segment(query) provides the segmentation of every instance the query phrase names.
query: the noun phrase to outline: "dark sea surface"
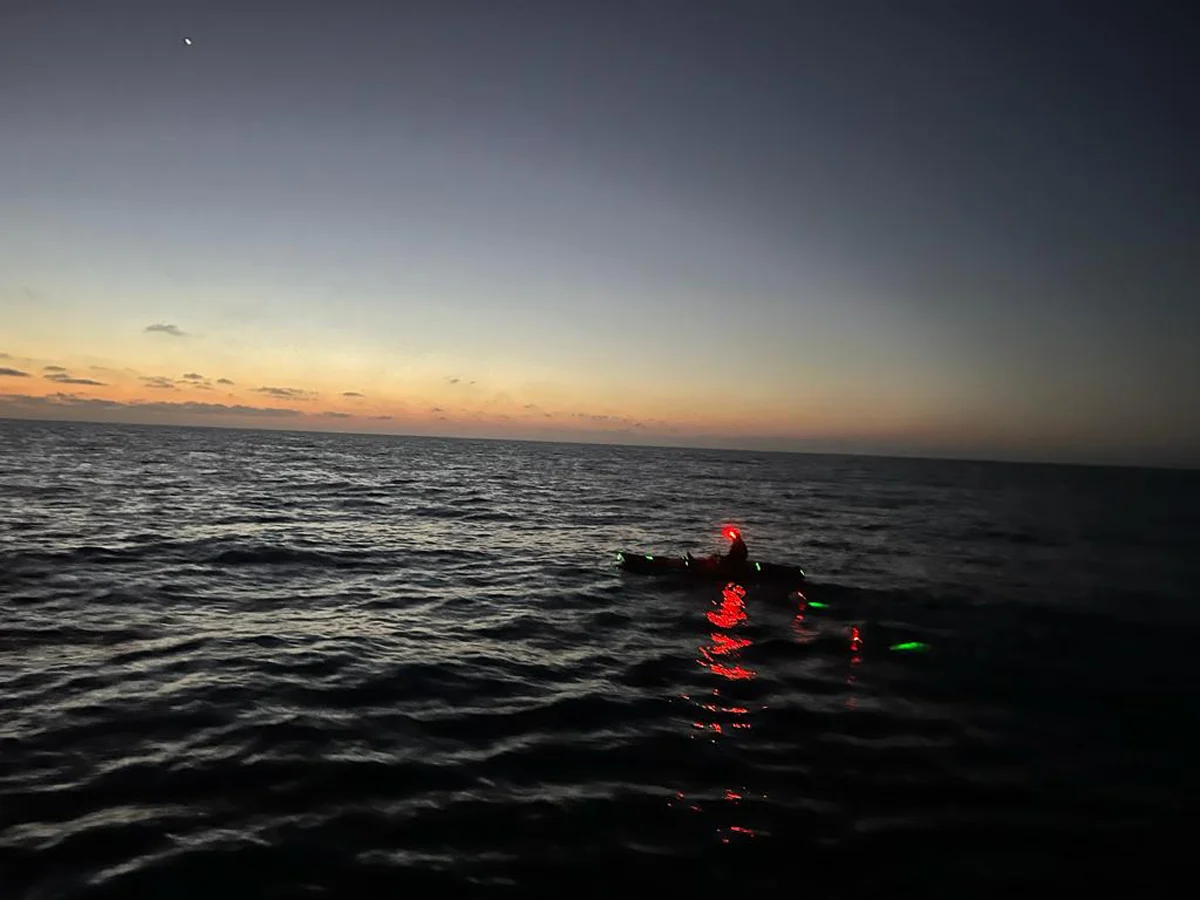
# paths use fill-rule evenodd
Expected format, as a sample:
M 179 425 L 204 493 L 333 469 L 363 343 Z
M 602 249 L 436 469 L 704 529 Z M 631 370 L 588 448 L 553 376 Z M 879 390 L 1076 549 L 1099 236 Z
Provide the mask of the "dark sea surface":
M 640 887 L 690 896 L 1006 896 L 1014 889 L 1160 888 L 1190 867 L 1200 789 L 1199 607 L 1200 473 L 391 437 L 0 421 L 0 898 L 81 897 L 607 895 Z M 673 583 L 616 571 L 615 551 L 712 553 L 724 522 L 741 524 L 753 558 L 803 565 L 805 601 L 788 589 Z M 907 641 L 927 644 L 925 652 L 889 649 Z

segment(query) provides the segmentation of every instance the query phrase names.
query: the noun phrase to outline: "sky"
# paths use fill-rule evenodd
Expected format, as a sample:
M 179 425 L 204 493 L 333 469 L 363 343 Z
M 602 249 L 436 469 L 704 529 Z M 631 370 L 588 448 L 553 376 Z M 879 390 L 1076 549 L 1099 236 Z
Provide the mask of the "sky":
M 1200 466 L 1200 107 L 1195 103 L 1197 18 L 1182 4 L 606 0 L 602 2 L 288 0 L 0 0 L 0 417 L 248 426 L 1048 461 Z

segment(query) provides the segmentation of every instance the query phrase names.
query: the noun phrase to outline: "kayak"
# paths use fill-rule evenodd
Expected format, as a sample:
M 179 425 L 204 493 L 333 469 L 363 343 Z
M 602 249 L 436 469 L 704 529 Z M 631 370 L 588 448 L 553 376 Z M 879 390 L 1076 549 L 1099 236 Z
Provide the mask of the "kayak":
M 751 561 L 732 563 L 717 557 L 663 556 L 623 551 L 617 553 L 617 566 L 623 570 L 640 574 L 671 575 L 688 578 L 737 580 L 755 582 L 796 582 L 805 580 L 805 573 L 799 566 Z

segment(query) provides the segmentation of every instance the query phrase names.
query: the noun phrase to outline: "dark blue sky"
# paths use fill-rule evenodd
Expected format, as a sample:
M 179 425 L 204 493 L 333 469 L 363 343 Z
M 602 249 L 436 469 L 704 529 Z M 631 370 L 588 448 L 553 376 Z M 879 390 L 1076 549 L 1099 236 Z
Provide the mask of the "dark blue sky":
M 145 324 L 171 321 L 195 336 L 180 364 L 325 391 L 362 387 L 398 406 L 462 410 L 537 408 L 670 423 L 672 439 L 743 445 L 1108 461 L 1200 463 L 1200 211 L 1196 20 L 1182 4 L 789 2 L 244 2 L 0 1 L 0 349 L 14 359 L 164 368 L 183 345 L 146 344 Z M 477 382 L 476 395 L 454 399 L 433 384 L 455 374 Z

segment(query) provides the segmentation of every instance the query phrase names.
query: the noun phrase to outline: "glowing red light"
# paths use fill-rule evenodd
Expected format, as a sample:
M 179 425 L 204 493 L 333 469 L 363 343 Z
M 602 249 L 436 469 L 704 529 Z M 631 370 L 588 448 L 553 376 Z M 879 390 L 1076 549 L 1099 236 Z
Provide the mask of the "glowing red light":
M 724 537 L 731 541 L 736 540 L 740 535 L 740 533 L 736 527 L 730 526 L 726 526 L 723 530 Z

